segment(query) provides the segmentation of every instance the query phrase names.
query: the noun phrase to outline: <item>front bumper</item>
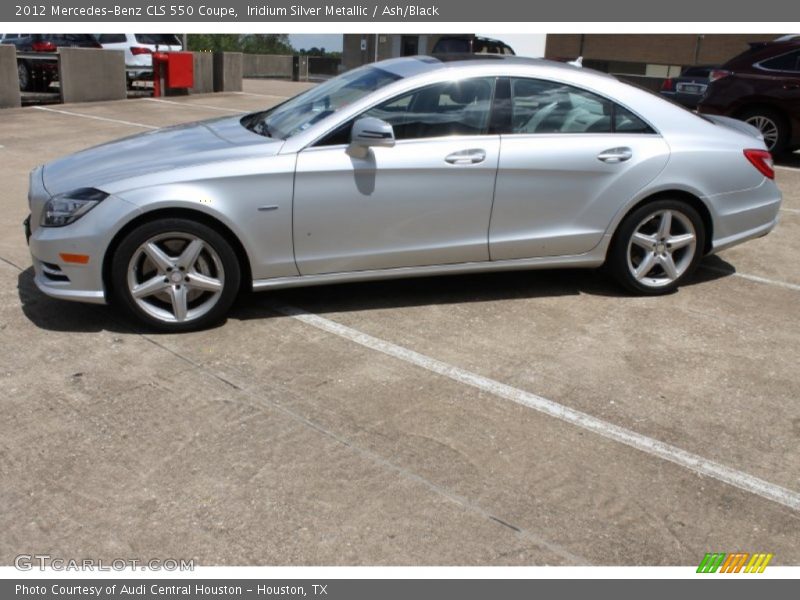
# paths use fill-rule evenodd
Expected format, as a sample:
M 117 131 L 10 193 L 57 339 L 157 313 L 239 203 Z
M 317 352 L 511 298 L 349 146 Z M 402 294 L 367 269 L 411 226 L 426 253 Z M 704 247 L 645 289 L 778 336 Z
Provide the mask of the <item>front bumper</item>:
M 102 278 L 102 260 L 96 260 L 94 265 L 91 259 L 85 266 L 65 262 L 60 255 L 71 246 L 65 239 L 50 235 L 55 229 L 38 228 L 37 233 L 44 231 L 44 235 L 35 235 L 31 232 L 30 215 L 23 224 L 30 249 L 34 271 L 34 282 L 38 289 L 47 295 L 59 299 L 101 304 L 107 303 Z
M 63 227 L 43 227 L 38 225 L 43 205 L 51 197 L 44 187 L 42 169 L 38 168 L 31 172 L 29 194 L 31 214 L 23 224 L 35 273 L 34 282 L 41 291 L 49 296 L 60 299 L 102 304 L 108 302 L 103 277 L 103 265 L 106 253 L 113 238 L 122 227 L 142 212 L 138 207 L 113 195 L 109 196 L 77 221 Z M 70 254 L 88 257 L 84 265 L 64 259 L 64 255 Z

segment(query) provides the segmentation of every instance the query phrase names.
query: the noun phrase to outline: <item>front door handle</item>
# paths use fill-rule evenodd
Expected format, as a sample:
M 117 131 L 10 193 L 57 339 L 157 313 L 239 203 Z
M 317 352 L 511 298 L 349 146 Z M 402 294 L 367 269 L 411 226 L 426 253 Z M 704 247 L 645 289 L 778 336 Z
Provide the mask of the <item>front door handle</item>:
M 633 154 L 631 149 L 627 147 L 619 147 L 608 149 L 597 155 L 598 160 L 608 163 L 618 163 L 626 161 L 632 158 Z
M 783 87 L 783 89 L 788 90 L 795 90 L 799 88 L 800 88 L 800 83 L 795 83 L 791 82 L 793 83 L 786 83 Z
M 482 149 L 468 149 L 449 154 L 445 159 L 446 162 L 456 165 L 465 165 L 481 163 L 486 159 L 486 152 Z

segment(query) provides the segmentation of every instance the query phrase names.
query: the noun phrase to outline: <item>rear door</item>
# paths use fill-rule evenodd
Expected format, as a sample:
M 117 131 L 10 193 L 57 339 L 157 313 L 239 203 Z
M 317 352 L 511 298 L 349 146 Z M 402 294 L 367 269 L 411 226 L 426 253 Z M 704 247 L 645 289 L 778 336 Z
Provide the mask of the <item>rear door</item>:
M 510 133 L 501 135 L 501 148 L 495 196 L 490 228 L 490 256 L 495 260 L 583 254 L 598 245 L 618 209 L 662 170 L 669 158 L 669 149 L 662 137 L 633 112 L 594 93 L 557 82 L 540 79 L 515 78 L 508 81 L 511 102 Z

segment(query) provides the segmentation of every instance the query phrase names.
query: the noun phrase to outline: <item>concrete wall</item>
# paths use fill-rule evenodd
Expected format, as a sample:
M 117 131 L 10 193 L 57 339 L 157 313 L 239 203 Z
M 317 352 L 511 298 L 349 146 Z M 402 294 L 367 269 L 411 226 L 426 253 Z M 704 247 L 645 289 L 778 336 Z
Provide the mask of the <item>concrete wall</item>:
M 18 107 L 21 105 L 20 98 L 19 81 L 17 72 L 16 49 L 13 45 L 0 45 L 0 108 L 7 108 Z
M 297 55 L 293 57 L 293 64 L 292 81 L 309 81 L 309 61 L 308 56 Z
M 288 55 L 243 54 L 243 77 L 251 78 L 264 77 L 271 77 L 292 78 L 292 71 L 293 57 Z
M 194 86 L 188 90 L 190 94 L 201 94 L 214 92 L 214 73 L 213 54 L 209 52 L 193 52 Z
M 59 74 L 62 102 L 68 103 L 127 99 L 127 87 L 124 55 L 123 51 L 64 47 L 59 49 Z
M 242 91 L 243 65 L 243 54 L 239 52 L 215 52 L 213 56 L 214 72 L 214 92 L 221 92 Z

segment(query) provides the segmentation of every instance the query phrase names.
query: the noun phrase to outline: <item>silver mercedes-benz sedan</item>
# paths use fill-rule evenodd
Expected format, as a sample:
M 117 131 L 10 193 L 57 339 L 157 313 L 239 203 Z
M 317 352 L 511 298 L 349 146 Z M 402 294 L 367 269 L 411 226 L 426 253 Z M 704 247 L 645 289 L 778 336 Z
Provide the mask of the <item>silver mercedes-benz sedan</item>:
M 201 328 L 221 319 L 241 289 L 261 290 L 359 280 L 545 267 L 596 267 L 603 264 L 628 291 L 651 295 L 672 291 L 689 277 L 702 256 L 767 233 L 776 225 L 781 195 L 774 181 L 773 162 L 756 128 L 729 118 L 700 116 L 611 76 L 560 63 L 510 57 L 450 61 L 428 57 L 412 57 L 376 63 L 346 73 L 266 111 L 159 130 L 92 148 L 34 169 L 30 177 L 28 234 L 38 288 L 52 297 L 96 303 L 112 302 L 152 327 L 173 332 Z

